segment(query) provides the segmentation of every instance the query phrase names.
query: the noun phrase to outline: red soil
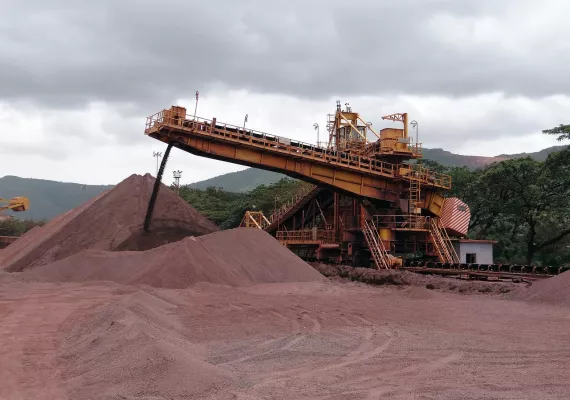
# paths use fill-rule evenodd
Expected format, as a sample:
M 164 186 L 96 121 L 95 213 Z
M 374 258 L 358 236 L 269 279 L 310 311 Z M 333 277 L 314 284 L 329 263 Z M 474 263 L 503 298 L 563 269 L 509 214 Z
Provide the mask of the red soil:
M 1 261 L 3 268 L 9 271 L 20 271 L 60 260 L 86 249 L 110 250 L 145 250 L 176 241 L 191 235 L 197 236 L 217 231 L 217 227 L 164 185 L 160 189 L 153 216 L 151 234 L 145 233 L 142 228 L 151 192 L 155 181 L 153 177 L 148 174 L 144 176 L 132 175 L 112 189 L 103 193 L 79 207 L 57 217 L 41 228 L 30 231 L 4 250 Z
M 0 284 L 0 399 L 24 399 L 47 400 L 170 399 L 448 399 L 568 399 L 570 388 L 569 366 L 570 321 L 567 308 L 502 300 L 491 297 L 450 294 L 419 288 L 373 287 L 358 283 L 277 283 L 238 287 L 204 284 L 180 290 L 147 288 L 107 284 L 15 282 Z
M 381 274 L 371 270 L 320 269 L 334 276 L 345 276 L 380 285 L 388 283 L 401 286 L 374 287 L 360 283 L 330 282 L 263 231 L 247 228 L 211 233 L 217 228 L 165 188 L 161 190 L 155 216 L 153 236 L 140 233 L 153 179 L 149 177 L 132 176 L 114 189 L 23 237 L 5 250 L 8 269 L 26 271 L 11 273 L 0 269 L 0 399 L 72 400 L 165 399 L 413 399 L 568 399 L 570 380 L 567 371 L 570 366 L 570 321 L 567 307 L 570 272 L 540 283 L 525 291 L 525 298 L 557 300 L 561 307 L 488 297 L 450 294 L 452 281 L 439 286 L 423 277 L 392 272 Z M 489 292 L 483 286 L 471 284 L 465 292 Z M 143 251 L 108 251 L 136 248 Z
M 535 282 L 531 285 L 525 288 L 521 288 L 514 292 L 512 297 L 515 298 L 540 303 L 546 303 L 570 306 L 570 270 L 557 276 Z
M 233 286 L 240 286 L 256 283 L 324 281 L 325 278 L 283 246 L 266 232 L 251 228 L 237 228 L 196 238 L 192 237 L 143 252 L 110 252 L 98 250 L 87 250 L 62 260 L 23 273 L 23 279 L 56 282 L 110 281 L 122 284 L 141 284 L 163 288 L 185 288 L 200 282 L 205 282 Z

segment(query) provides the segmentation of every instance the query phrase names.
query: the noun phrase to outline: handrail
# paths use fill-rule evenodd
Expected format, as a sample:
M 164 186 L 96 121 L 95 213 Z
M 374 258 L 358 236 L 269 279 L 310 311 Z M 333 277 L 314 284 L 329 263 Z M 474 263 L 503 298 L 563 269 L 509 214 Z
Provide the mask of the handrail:
M 386 227 L 384 228 L 401 229 L 428 229 L 429 227 L 430 217 L 428 216 L 415 215 L 405 214 L 401 215 L 395 214 L 388 214 L 384 215 L 378 214 L 380 215 L 373 215 L 372 219 L 374 224 L 377 228 Z
M 430 222 L 430 231 L 433 241 L 435 247 L 441 261 L 447 263 L 459 263 L 459 258 L 455 250 L 452 245 L 448 235 L 439 218 L 432 218 Z
M 381 269 L 381 267 L 385 269 L 390 269 L 390 264 L 387 259 L 387 252 L 382 241 L 377 239 L 377 234 L 374 233 L 376 229 L 375 225 L 370 221 L 366 220 L 362 229 L 366 242 L 371 253 L 377 269 Z
M 276 210 L 270 215 L 269 220 L 272 224 L 277 221 L 278 221 L 280 217 L 286 213 L 298 203 L 302 199 L 312 191 L 316 188 L 316 186 L 304 183 L 298 191 L 285 203 L 278 209 Z
M 283 231 L 276 231 L 276 237 L 278 241 L 285 242 L 323 243 L 335 243 L 335 230 L 313 229 L 303 229 L 305 230 Z
M 269 134 L 254 130 L 203 118 L 187 116 L 183 118 L 174 111 L 170 110 L 164 110 L 147 117 L 145 133 L 150 134 L 152 130 L 157 130 L 164 126 L 173 127 L 177 129 L 186 130 L 212 137 L 219 137 L 239 143 L 249 143 L 249 145 L 286 153 L 299 157 L 309 157 L 313 159 L 319 159 L 328 163 L 371 173 L 377 173 L 389 177 L 407 180 L 414 179 L 419 179 L 425 184 L 449 189 L 451 185 L 451 176 L 404 164 L 394 164 L 361 155 L 356 155 L 296 140 Z

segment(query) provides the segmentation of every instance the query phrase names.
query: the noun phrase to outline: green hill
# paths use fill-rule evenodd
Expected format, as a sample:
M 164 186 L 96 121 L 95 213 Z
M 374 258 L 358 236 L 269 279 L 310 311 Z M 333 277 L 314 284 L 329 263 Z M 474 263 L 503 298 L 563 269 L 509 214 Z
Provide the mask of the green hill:
M 252 168 L 241 171 L 225 174 L 213 178 L 188 185 L 190 188 L 203 189 L 210 187 L 217 187 L 232 192 L 247 192 L 262 184 L 268 185 L 276 182 L 286 176 L 278 173 Z M 567 146 L 555 146 L 532 153 L 526 153 L 507 155 L 501 155 L 494 157 L 468 156 L 456 154 L 440 149 L 423 149 L 424 158 L 428 160 L 435 161 L 441 164 L 451 166 L 465 166 L 472 169 L 480 168 L 493 162 L 499 162 L 508 159 L 524 157 L 529 156 L 538 161 L 544 161 L 550 153 L 564 149 Z
M 269 171 L 252 168 L 248 168 L 248 169 L 241 171 L 224 174 L 213 178 L 188 185 L 189 187 L 203 190 L 209 187 L 219 187 L 231 192 L 246 192 L 254 189 L 260 185 L 264 184 L 266 185 L 275 183 L 285 176 L 281 174 Z
M 13 176 L 0 177 L 0 197 L 9 199 L 18 196 L 24 196 L 30 198 L 30 211 L 12 214 L 22 219 L 49 219 L 78 206 L 104 191 L 112 187 L 111 185 L 88 185 L 37 179 L 20 178 Z M 263 184 L 267 185 L 278 182 L 285 175 L 263 170 L 250 168 L 242 171 L 231 173 L 188 185 L 189 188 L 205 189 L 209 187 L 215 187 L 222 188 L 227 191 L 244 193 L 250 191 Z M 551 153 L 562 149 L 566 146 L 556 146 L 533 153 L 527 153 L 508 155 L 493 157 L 463 156 L 439 149 L 424 149 L 425 158 L 445 165 L 456 166 L 466 166 L 470 168 L 478 168 L 495 161 L 500 161 L 512 158 L 530 156 L 536 160 L 543 161 Z
M 0 197 L 7 199 L 19 196 L 28 197 L 30 201 L 30 207 L 28 211 L 15 213 L 11 214 L 21 219 L 50 219 L 60 214 L 70 210 L 89 200 L 104 191 L 112 187 L 108 185 L 84 185 L 80 184 L 37 179 L 23 178 L 12 176 L 0 177 Z

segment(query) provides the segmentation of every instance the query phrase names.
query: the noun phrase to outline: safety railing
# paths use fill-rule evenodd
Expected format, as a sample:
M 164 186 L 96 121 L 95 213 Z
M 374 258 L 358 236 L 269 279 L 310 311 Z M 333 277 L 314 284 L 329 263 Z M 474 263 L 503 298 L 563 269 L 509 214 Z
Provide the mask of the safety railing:
M 317 187 L 308 183 L 303 183 L 300 188 L 287 202 L 283 204 L 276 210 L 270 215 L 269 220 L 271 224 L 280 220 L 281 217 L 285 214 L 292 208 L 301 200 L 305 197 L 313 190 Z
M 429 226 L 430 216 L 412 215 L 401 215 L 389 214 L 387 215 L 374 215 L 372 220 L 374 224 L 377 228 L 404 229 L 416 230 L 419 229 L 425 230 L 429 230 Z
M 277 240 L 284 242 L 292 242 L 301 244 L 305 243 L 309 244 L 314 243 L 335 243 L 335 230 L 309 229 L 304 229 L 306 230 L 284 231 L 277 231 L 276 236 Z
M 366 220 L 362 229 L 367 245 L 370 251 L 377 269 L 389 269 L 390 267 L 389 255 L 386 249 L 382 240 L 378 236 L 378 230 L 371 221 Z
M 389 163 L 368 157 L 348 153 L 303 142 L 233 125 L 197 117 L 188 116 L 184 117 L 174 109 L 161 111 L 147 118 L 145 133 L 152 134 L 164 126 L 170 126 L 179 129 L 197 132 L 210 137 L 218 137 L 230 141 L 243 144 L 247 143 L 251 146 L 258 147 L 277 152 L 285 153 L 295 157 L 308 158 L 325 162 L 331 164 L 361 171 L 366 171 L 394 178 L 410 179 L 409 172 L 401 174 L 402 168 L 407 172 L 411 167 L 402 165 Z M 442 174 L 437 174 L 422 168 L 418 177 L 424 184 L 441 186 L 450 189 L 451 178 Z M 449 186 L 440 185 L 440 181 L 445 184 L 449 183 Z
M 410 165 L 405 165 L 404 170 L 404 177 L 409 179 L 413 179 L 423 183 L 423 184 L 434 185 L 447 188 L 451 188 L 451 176 L 446 174 L 436 172 L 428 169 L 422 166 L 422 164 L 412 164 Z
M 396 148 L 395 144 L 397 139 L 382 139 L 376 142 L 368 142 L 363 150 L 363 154 L 371 157 L 377 155 L 390 154 L 396 152 L 401 152 L 401 150 Z M 418 157 L 422 155 L 423 153 L 421 144 L 409 144 L 405 146 L 406 152 L 412 153 L 412 156 Z
M 433 243 L 435 247 L 441 262 L 450 263 L 459 263 L 459 258 L 444 227 L 439 218 L 432 218 L 430 222 L 430 231 Z
M 260 229 L 266 229 L 270 225 L 270 221 L 265 217 L 262 211 L 246 211 L 246 212 L 240 224 L 240 227 L 252 227 Z

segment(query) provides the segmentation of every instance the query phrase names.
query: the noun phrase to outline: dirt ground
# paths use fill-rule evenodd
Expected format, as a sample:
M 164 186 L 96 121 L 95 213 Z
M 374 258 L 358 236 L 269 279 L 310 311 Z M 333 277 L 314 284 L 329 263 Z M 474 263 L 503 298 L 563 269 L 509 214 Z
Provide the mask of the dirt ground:
M 127 286 L 111 283 L 55 283 L 21 282 L 6 273 L 0 274 L 0 400 L 39 399 L 153 399 L 570 399 L 570 308 L 502 299 L 500 295 L 462 295 L 415 287 L 377 287 L 347 282 L 274 283 L 241 287 L 201 284 L 183 290 Z

